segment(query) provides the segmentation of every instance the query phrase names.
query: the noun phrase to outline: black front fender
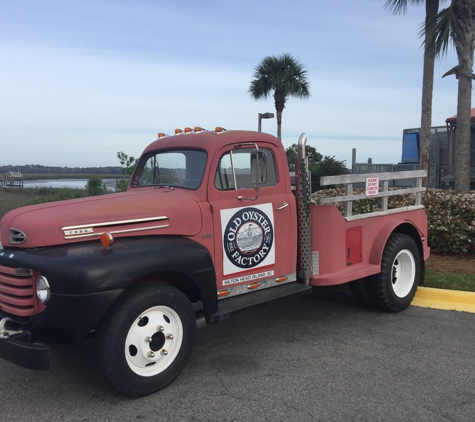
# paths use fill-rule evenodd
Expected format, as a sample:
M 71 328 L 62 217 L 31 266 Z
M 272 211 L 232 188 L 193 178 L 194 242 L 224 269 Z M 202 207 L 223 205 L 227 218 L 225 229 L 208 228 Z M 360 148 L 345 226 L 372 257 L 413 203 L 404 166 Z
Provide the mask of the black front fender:
M 111 248 L 105 249 L 98 240 L 35 250 L 9 249 L 4 259 L 0 258 L 0 264 L 29 268 L 39 272 L 46 277 L 50 285 L 52 297 L 46 308 L 50 316 L 56 306 L 64 313 L 65 309 L 60 304 L 61 298 L 68 297 L 70 301 L 76 296 L 83 306 L 85 297 L 95 297 L 99 294 L 108 292 L 116 294 L 125 290 L 135 282 L 158 273 L 177 273 L 185 276 L 193 281 L 203 302 L 207 322 L 218 309 L 217 298 L 216 274 L 210 253 L 204 246 L 190 239 L 173 236 L 152 236 L 148 237 L 117 238 Z M 75 325 L 73 320 L 80 317 L 84 320 L 86 314 L 94 314 L 96 320 L 98 315 L 102 317 L 111 305 L 110 301 L 94 301 L 94 312 L 87 309 L 77 309 L 69 319 L 64 314 L 57 316 L 71 327 Z M 89 321 L 90 329 L 99 321 Z M 97 309 L 100 303 L 104 303 L 104 309 Z

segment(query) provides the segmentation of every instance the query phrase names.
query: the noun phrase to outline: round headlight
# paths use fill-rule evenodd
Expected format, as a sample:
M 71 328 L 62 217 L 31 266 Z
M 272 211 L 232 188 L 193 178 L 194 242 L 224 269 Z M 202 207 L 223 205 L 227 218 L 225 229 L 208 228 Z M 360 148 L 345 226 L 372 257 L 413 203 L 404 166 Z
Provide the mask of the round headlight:
M 44 276 L 40 276 L 37 278 L 36 285 L 36 293 L 38 298 L 43 304 L 47 303 L 50 297 L 50 288 L 49 284 L 47 280 Z

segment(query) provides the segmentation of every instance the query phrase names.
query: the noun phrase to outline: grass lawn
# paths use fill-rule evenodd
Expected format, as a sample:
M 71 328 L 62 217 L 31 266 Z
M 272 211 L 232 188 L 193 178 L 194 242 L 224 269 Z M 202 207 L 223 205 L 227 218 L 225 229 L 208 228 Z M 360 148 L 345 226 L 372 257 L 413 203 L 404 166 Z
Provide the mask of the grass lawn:
M 425 287 L 475 292 L 475 256 L 471 255 L 448 255 L 432 254 L 426 262 Z
M 429 287 L 434 288 L 454 290 L 475 292 L 475 274 L 454 273 L 442 272 L 427 270 L 425 276 L 424 287 Z
M 26 205 L 30 201 L 40 194 L 38 189 L 12 188 L 0 188 L 0 219 L 9 211 L 16 208 Z

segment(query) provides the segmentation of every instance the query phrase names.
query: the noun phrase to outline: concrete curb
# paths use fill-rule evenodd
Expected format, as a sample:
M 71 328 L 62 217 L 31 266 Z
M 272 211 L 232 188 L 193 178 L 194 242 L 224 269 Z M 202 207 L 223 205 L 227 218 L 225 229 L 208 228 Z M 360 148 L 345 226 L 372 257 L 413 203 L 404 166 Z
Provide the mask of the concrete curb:
M 466 312 L 475 313 L 475 292 L 468 292 L 422 287 L 418 287 L 416 294 L 411 304 L 411 305 L 420 307 L 447 310 L 452 310 Z

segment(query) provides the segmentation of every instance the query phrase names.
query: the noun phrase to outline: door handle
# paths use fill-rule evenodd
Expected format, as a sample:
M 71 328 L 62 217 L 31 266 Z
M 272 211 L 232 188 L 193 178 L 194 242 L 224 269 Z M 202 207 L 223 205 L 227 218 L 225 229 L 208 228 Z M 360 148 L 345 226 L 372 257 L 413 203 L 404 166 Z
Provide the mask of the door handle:
M 276 211 L 281 210 L 287 207 L 289 204 L 288 202 L 285 202 L 283 205 L 277 208 L 276 207 Z

